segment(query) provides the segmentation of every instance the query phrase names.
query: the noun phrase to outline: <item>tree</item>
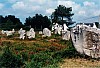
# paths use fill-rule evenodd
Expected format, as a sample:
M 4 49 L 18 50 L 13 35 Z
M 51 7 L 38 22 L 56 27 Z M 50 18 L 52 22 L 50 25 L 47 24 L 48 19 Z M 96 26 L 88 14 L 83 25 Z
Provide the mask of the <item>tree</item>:
M 48 17 L 46 16 L 44 16 L 40 14 L 36 14 L 36 15 L 32 17 L 28 16 L 30 17 L 26 18 L 25 23 L 25 27 L 29 27 L 30 28 L 31 27 L 35 29 L 36 30 L 42 30 L 44 28 L 50 28 L 51 23 Z
M 4 21 L 4 18 L 1 14 L 0 17 L 0 27 L 1 29 Z
M 96 27 L 99 28 L 99 22 L 95 22 Z
M 75 14 L 71 13 L 72 9 L 72 7 L 66 8 L 65 6 L 61 5 L 60 4 L 57 8 L 56 10 L 55 8 L 55 10 L 52 14 L 51 16 L 52 22 L 58 23 L 62 25 L 62 24 L 66 23 L 67 27 L 68 26 L 73 24 L 72 19 L 71 17 Z M 64 21 L 64 19 L 65 19 L 65 20 Z
M 18 29 L 22 27 L 23 27 L 22 21 L 21 23 L 18 17 L 17 19 L 14 15 L 10 15 L 3 17 L 4 16 L 0 16 L 0 29 L 8 30 L 12 30 L 14 27 L 14 29 Z

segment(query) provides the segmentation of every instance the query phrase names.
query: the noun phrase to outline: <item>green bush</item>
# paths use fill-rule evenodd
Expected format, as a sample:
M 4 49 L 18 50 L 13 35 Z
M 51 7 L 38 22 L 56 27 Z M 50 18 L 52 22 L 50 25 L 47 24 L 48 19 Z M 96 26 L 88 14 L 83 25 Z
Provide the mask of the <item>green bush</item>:
M 58 59 L 63 58 L 67 58 L 65 57 L 69 58 L 76 57 L 78 55 L 76 50 L 72 44 L 71 40 L 68 41 L 62 40 L 61 39 L 61 43 L 64 44 L 66 43 L 66 48 L 63 49 L 59 51 L 56 51 L 53 55 L 54 58 L 60 58 Z
M 15 49 L 16 50 L 20 50 L 18 51 L 23 50 L 26 48 L 26 44 L 24 42 L 20 43 L 16 42 L 18 43 L 14 43 L 14 45 L 13 45 Z
M 23 62 L 24 61 L 28 61 L 28 56 L 27 52 L 22 52 L 21 54 Z
M 54 60 L 51 55 L 50 55 L 46 53 L 40 53 L 32 55 L 32 57 L 30 58 L 32 58 L 31 62 L 26 65 L 26 68 L 39 68 L 44 67 L 50 65 L 52 65 L 54 62 Z
M 21 59 L 21 58 L 16 56 L 10 51 L 10 47 L 8 46 L 7 46 L 4 51 L 4 52 L 0 58 L 0 66 L 6 68 L 19 68 L 24 65 L 24 64 Z

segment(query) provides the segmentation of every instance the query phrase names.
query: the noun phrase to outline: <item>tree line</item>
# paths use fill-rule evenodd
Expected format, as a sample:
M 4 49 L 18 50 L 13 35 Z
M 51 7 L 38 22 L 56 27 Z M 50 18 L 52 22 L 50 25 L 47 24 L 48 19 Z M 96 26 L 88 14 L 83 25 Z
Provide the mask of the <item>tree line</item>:
M 4 17 L 1 15 L 0 16 L 0 29 L 6 30 L 10 30 L 14 28 L 15 29 L 17 30 L 21 28 L 28 29 L 32 27 L 33 28 L 36 30 L 42 30 L 43 28 L 47 28 L 51 29 L 52 23 L 58 23 L 62 25 L 64 24 L 62 23 L 66 23 L 67 27 L 68 26 L 73 24 L 72 17 L 74 14 L 70 12 L 72 12 L 72 7 L 66 8 L 65 6 L 61 5 L 57 6 L 57 7 L 54 12 L 53 11 L 49 19 L 48 16 L 44 16 L 41 14 L 36 14 L 32 17 L 30 17 L 30 16 L 25 19 L 25 23 L 23 25 L 19 18 L 17 18 L 13 15 L 9 15 Z
M 3 17 L 1 14 L 0 17 L 0 29 L 6 30 L 10 30 L 14 28 L 15 29 L 17 29 L 23 27 L 22 21 L 21 23 L 18 17 L 17 19 L 14 15 L 10 15 Z
M 40 14 L 36 14 L 35 16 L 31 17 L 29 16 L 27 19 L 26 17 L 25 24 L 24 23 L 25 27 L 31 27 L 35 29 L 36 30 L 42 30 L 44 28 L 50 28 L 51 23 L 50 19 L 46 16 L 44 16 Z

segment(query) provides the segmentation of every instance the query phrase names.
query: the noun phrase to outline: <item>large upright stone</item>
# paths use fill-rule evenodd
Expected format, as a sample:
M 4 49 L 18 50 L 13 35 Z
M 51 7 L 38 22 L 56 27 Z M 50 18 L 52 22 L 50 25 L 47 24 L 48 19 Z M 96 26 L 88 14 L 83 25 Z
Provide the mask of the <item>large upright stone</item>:
M 93 28 L 97 28 L 94 22 L 93 24 Z
M 62 34 L 62 39 L 65 40 L 69 40 L 70 38 L 70 31 L 66 31 L 66 32 Z
M 54 31 L 56 29 L 58 29 L 56 28 L 60 25 L 57 23 L 53 23 L 52 27 L 52 31 Z
M 59 34 L 60 35 L 62 30 L 62 26 L 60 24 L 55 30 L 55 34 Z
M 96 28 L 95 24 L 94 27 L 90 27 L 86 25 L 81 25 L 83 26 L 78 28 L 76 25 L 73 29 L 72 27 L 71 33 L 71 37 L 73 42 L 73 44 L 76 49 L 80 54 L 84 54 L 92 57 L 93 58 L 100 58 L 100 29 Z
M 51 36 L 51 32 L 48 28 L 44 28 L 43 31 L 44 36 L 46 36 L 50 37 Z
M 18 32 L 20 35 L 20 37 L 19 38 L 24 40 L 25 39 L 25 35 L 26 33 L 24 32 L 26 31 L 21 28 Z
M 68 28 L 66 24 L 63 24 L 64 31 L 67 31 Z
M 28 31 L 26 32 L 28 33 L 26 33 L 29 39 L 34 38 L 35 38 L 35 32 L 33 28 L 32 28 Z
M 39 34 L 43 34 L 43 32 L 41 31 L 39 31 Z
M 2 29 L 1 33 L 4 34 L 7 32 L 3 30 Z

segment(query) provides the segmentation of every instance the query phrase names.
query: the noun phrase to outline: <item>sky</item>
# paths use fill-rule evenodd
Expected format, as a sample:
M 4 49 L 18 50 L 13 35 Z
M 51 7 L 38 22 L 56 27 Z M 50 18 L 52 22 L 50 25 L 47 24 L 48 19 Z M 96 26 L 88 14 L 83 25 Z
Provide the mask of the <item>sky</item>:
M 100 14 L 100 0 L 0 0 L 0 15 L 6 16 L 9 15 L 14 15 L 18 18 L 20 18 L 21 22 L 24 23 L 25 23 L 25 19 L 30 16 L 33 17 L 36 13 L 48 16 L 49 18 L 53 11 L 57 8 L 58 5 L 63 5 L 67 7 L 72 7 L 72 13 L 74 13 L 73 20 L 73 21 L 80 22 L 93 22 L 98 21 L 99 17 L 98 17 Z

